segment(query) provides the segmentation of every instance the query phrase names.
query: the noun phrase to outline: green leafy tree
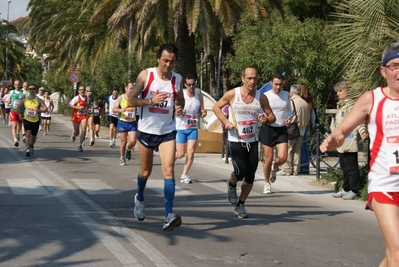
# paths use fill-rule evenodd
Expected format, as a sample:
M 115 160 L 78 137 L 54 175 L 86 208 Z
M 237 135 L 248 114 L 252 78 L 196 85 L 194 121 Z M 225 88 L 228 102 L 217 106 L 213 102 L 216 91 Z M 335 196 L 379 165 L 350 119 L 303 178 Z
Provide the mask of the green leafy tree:
M 326 101 L 323 96 L 326 96 L 336 81 L 331 58 L 335 51 L 327 46 L 329 33 L 325 27 L 323 20 L 311 18 L 306 19 L 302 22 L 297 18 L 293 16 L 287 16 L 284 20 L 277 17 L 273 19 L 273 23 L 269 21 L 253 21 L 247 17 L 240 22 L 236 33 L 233 38 L 233 46 L 235 53 L 229 56 L 226 61 L 227 67 L 231 69 L 232 73 L 232 83 L 237 85 L 240 81 L 240 77 L 243 67 L 248 66 L 253 66 L 258 69 L 259 81 L 259 86 L 263 85 L 274 72 L 286 72 L 291 79 L 290 83 L 302 82 L 306 83 L 314 96 L 320 96 L 320 102 Z
M 0 51 L 3 51 L 0 54 L 0 72 L 2 77 L 5 78 L 5 72 L 6 58 L 7 60 L 7 79 L 20 79 L 21 65 L 22 62 L 25 58 L 25 50 L 23 44 L 10 36 L 18 33 L 17 29 L 14 25 L 1 21 L 0 26 Z M 6 37 L 8 33 L 8 38 Z
M 384 84 L 378 68 L 381 63 L 381 54 L 384 47 L 393 42 L 398 40 L 399 12 L 399 2 L 386 0 L 343 0 L 335 6 L 337 11 L 333 15 L 334 20 L 331 26 L 334 38 L 331 40 L 330 45 L 336 48 L 336 53 L 333 59 L 335 65 L 339 66 L 343 65 L 342 69 L 339 73 L 343 78 L 351 83 L 356 95 L 368 90 Z

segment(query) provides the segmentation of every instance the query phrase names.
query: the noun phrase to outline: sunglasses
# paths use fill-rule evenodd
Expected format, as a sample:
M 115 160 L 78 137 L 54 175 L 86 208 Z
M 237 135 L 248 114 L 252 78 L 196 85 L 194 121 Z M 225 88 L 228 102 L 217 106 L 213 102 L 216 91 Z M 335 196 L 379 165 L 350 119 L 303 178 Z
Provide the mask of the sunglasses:
M 193 87 L 197 84 L 195 83 L 187 83 L 187 85 L 186 83 L 187 87 Z
M 30 90 L 36 90 L 36 88 L 27 88 Z
M 91 94 L 91 91 L 87 91 L 85 92 L 90 92 Z

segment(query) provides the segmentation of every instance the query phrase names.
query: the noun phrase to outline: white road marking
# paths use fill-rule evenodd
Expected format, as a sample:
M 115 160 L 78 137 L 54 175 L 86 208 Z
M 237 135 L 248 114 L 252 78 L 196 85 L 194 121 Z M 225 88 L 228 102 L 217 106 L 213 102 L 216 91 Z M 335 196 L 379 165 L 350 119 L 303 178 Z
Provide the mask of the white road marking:
M 72 179 L 72 180 L 80 189 L 84 190 L 87 194 L 92 195 L 114 195 L 121 194 L 121 192 L 113 188 L 99 179 Z
M 146 185 L 146 189 L 149 189 L 154 191 L 162 195 L 164 195 L 164 180 L 158 180 L 149 178 Z M 176 181 L 175 192 L 175 196 L 191 196 L 195 194 L 193 193 L 178 186 L 177 186 L 178 181 L 179 183 L 181 181 L 176 180 L 177 182 Z
M 6 179 L 7 182 L 10 188 L 14 195 L 48 195 L 49 193 L 43 185 L 36 179 L 26 178 L 28 179 Z

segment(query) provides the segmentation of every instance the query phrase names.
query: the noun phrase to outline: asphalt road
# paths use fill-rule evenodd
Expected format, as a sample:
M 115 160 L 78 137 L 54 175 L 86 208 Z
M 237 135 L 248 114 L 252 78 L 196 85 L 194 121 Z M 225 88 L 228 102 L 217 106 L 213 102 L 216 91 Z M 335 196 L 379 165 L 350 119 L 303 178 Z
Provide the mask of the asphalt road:
M 273 194 L 263 195 L 262 169 L 260 164 L 253 190 L 246 203 L 249 219 L 238 219 L 233 212 L 234 208 L 226 199 L 226 180 L 233 167 L 229 164 L 225 164 L 216 154 L 198 154 L 189 174 L 195 183 L 185 185 L 177 181 L 174 212 L 182 216 L 183 224 L 171 232 L 162 232 L 162 222 L 164 218 L 163 183 L 158 156 L 154 155 L 154 168 L 145 192 L 146 210 L 146 219 L 140 223 L 132 214 L 134 194 L 136 190 L 136 178 L 140 164 L 136 150 L 126 166 L 119 166 L 118 148 L 109 148 L 104 127 L 100 133 L 101 137 L 92 148 L 86 144 L 84 153 L 76 151 L 77 143 L 72 143 L 69 138 L 72 128 L 68 118 L 54 114 L 50 133 L 46 137 L 39 133 L 34 156 L 30 160 L 25 157 L 23 148 L 14 148 L 11 136 L 11 127 L 0 124 L 0 266 L 94 266 L 98 267 L 121 266 L 316 266 L 377 266 L 384 256 L 384 244 L 374 214 L 364 210 L 365 203 L 359 200 L 347 201 L 332 198 L 330 188 L 316 184 L 314 176 L 279 177 L 272 186 Z M 181 175 L 183 160 L 177 160 L 176 165 L 176 177 Z

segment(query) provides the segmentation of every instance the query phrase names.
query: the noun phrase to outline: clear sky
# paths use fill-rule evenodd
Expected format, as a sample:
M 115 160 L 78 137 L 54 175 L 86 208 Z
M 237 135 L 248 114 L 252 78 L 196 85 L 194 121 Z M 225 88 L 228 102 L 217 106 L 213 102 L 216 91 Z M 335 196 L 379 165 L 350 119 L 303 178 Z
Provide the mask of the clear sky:
M 17 18 L 27 16 L 29 12 L 26 9 L 29 2 L 29 0 L 11 0 L 10 4 L 9 5 L 9 20 L 11 21 L 17 19 Z M 8 1 L 9 0 L 0 0 L 0 18 L 5 20 L 7 19 Z

